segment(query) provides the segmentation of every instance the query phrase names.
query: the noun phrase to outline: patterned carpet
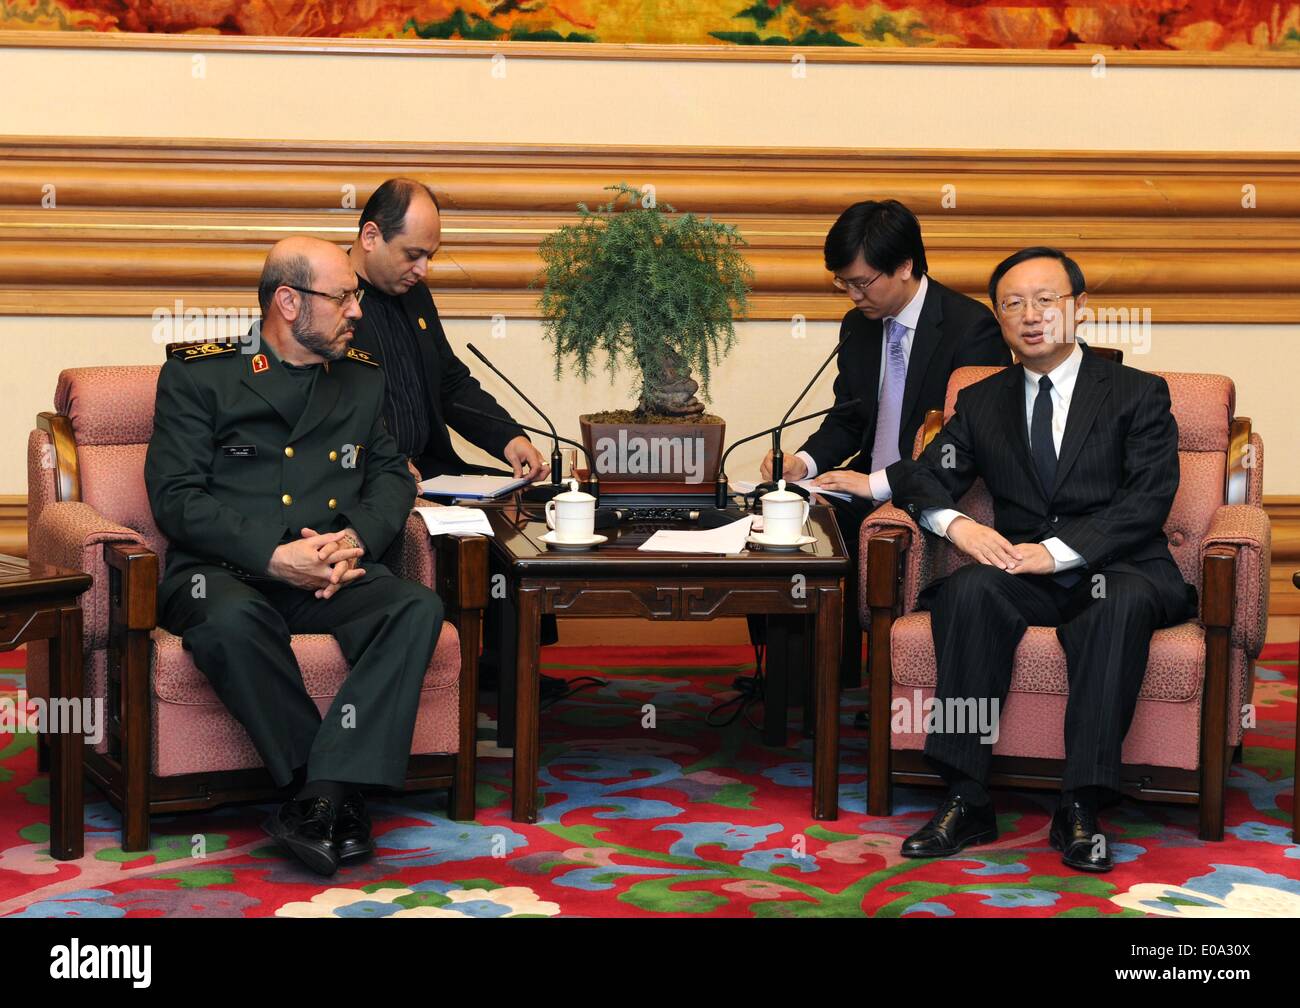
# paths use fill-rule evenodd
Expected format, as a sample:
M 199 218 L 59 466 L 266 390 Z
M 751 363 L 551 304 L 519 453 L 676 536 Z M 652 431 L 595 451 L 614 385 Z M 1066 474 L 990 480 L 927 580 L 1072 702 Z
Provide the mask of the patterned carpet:
M 445 796 L 437 792 L 372 805 L 380 854 L 369 863 L 322 880 L 283 857 L 261 828 L 270 807 L 245 806 L 155 820 L 152 851 L 125 855 L 118 846 L 118 817 L 93 789 L 87 791 L 86 856 L 78 862 L 55 862 L 48 856 L 47 781 L 36 773 L 32 735 L 0 735 L 0 916 L 83 917 L 164 916 L 386 916 L 1025 916 L 1300 916 L 1300 848 L 1290 837 L 1296 684 L 1296 647 L 1270 646 L 1260 664 L 1256 694 L 1258 725 L 1247 737 L 1244 764 L 1232 767 L 1225 841 L 1214 845 L 1197 840 L 1194 809 L 1124 802 L 1105 818 L 1118 866 L 1110 875 L 1092 876 L 1066 871 L 1046 838 L 1053 797 L 1026 792 L 996 793 L 1001 840 L 948 861 L 920 862 L 899 858 L 899 841 L 929 817 L 936 791 L 899 790 L 894 817 L 873 819 L 865 811 L 866 738 L 851 726 L 862 697 L 845 695 L 839 820 L 829 824 L 810 819 L 810 743 L 768 750 L 743 719 L 726 728 L 707 727 L 704 716 L 731 691 L 731 680 L 753 665 L 749 649 L 732 647 L 548 648 L 542 659 L 549 674 L 571 678 L 592 674 L 608 680 L 552 707 L 542 718 L 544 820 L 533 826 L 511 823 L 508 813 L 509 761 L 494 747 L 492 721 L 481 716 L 479 818 L 472 824 L 455 824 L 444 817 Z M 0 656 L 0 697 L 15 695 L 24 682 L 21 654 Z M 655 726 L 643 728 L 645 704 L 654 704 Z

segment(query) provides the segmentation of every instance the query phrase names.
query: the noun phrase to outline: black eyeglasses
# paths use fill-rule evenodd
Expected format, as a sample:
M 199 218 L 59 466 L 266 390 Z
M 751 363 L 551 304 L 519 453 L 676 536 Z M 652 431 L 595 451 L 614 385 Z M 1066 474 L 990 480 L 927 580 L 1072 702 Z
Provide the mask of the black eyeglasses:
M 339 308 L 346 308 L 349 298 L 359 303 L 361 296 L 361 288 L 355 288 L 336 295 L 294 285 L 286 284 L 285 286 L 302 293 L 316 295 L 331 301 Z
M 881 277 L 884 273 L 879 273 L 874 277 L 865 283 L 859 280 L 847 281 L 835 275 L 832 279 L 833 285 L 839 290 L 843 292 L 847 292 L 851 290 L 860 296 L 864 295 L 867 289 Z

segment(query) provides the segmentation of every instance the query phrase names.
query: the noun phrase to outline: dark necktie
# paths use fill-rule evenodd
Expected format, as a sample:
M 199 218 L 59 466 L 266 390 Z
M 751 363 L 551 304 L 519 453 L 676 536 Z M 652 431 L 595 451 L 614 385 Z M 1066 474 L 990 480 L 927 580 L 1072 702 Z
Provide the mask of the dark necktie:
M 1045 375 L 1039 379 L 1039 391 L 1033 407 L 1030 435 L 1031 439 L 1031 454 L 1045 495 L 1050 500 L 1054 485 L 1057 466 L 1057 457 L 1052 431 L 1053 407 L 1051 395 L 1052 383 L 1049 377 Z

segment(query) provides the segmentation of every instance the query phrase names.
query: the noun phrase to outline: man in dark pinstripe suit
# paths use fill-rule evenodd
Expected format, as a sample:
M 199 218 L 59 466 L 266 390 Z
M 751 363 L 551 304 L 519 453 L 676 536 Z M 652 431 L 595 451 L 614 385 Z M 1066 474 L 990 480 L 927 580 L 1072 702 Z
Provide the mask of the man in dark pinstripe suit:
M 1074 311 L 1086 301 L 1083 276 L 1076 263 L 1055 248 L 1024 249 L 997 265 L 989 289 L 1006 342 L 1021 362 L 961 391 L 954 415 L 918 461 L 902 460 L 886 470 L 894 501 L 931 531 L 944 536 L 976 562 L 925 588 L 920 603 L 931 611 L 941 711 L 973 701 L 999 711 L 1008 694 L 1015 648 L 1029 625 L 1054 626 L 1067 658 L 1070 689 L 1065 721 L 1066 761 L 1060 805 L 1052 820 L 1051 840 L 1068 866 L 1087 871 L 1110 871 L 1109 845 L 1097 822 L 1097 808 L 1120 790 L 1121 745 L 1132 719 L 1154 630 L 1192 616 L 1197 598 L 1173 561 L 1163 529 L 1179 483 L 1178 435 L 1165 380 L 1103 359 L 1073 340 Z M 948 727 L 927 737 L 925 753 L 949 784 L 949 794 L 929 823 L 902 843 L 905 857 L 939 857 L 997 839 L 996 820 L 987 787 L 992 747 L 989 738 Z M 977 478 L 982 478 L 994 502 L 994 528 L 984 526 L 956 511 L 956 503 Z

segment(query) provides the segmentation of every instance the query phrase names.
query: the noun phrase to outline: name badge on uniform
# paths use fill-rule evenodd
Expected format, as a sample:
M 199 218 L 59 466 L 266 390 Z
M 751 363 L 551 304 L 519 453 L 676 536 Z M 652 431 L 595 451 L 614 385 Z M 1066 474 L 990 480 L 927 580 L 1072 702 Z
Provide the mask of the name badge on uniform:
M 239 458 L 251 458 L 257 456 L 257 447 L 254 445 L 226 445 L 222 447 L 222 452 L 226 457 Z

